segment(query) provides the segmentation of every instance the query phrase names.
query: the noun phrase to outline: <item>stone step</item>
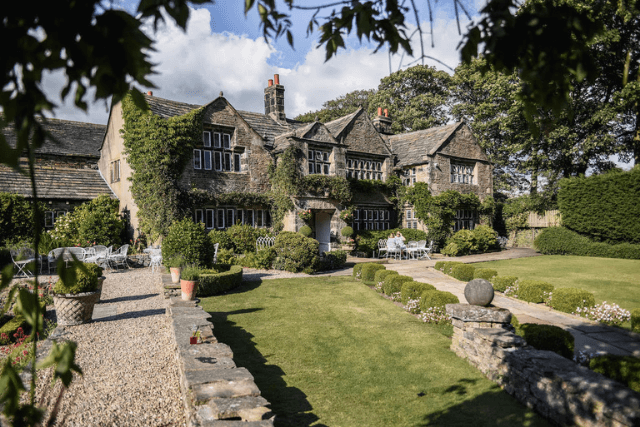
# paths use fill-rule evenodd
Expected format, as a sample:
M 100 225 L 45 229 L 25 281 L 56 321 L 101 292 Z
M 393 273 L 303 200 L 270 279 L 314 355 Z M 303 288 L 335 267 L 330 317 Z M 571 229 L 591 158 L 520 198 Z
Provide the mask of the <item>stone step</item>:
M 247 422 L 254 421 L 261 421 L 265 418 L 270 418 L 272 414 L 270 409 L 266 407 L 270 404 L 267 400 L 260 396 L 244 396 L 246 397 L 213 399 L 206 404 L 198 407 L 197 416 L 203 421 L 209 421 L 239 418 L 243 421 Z

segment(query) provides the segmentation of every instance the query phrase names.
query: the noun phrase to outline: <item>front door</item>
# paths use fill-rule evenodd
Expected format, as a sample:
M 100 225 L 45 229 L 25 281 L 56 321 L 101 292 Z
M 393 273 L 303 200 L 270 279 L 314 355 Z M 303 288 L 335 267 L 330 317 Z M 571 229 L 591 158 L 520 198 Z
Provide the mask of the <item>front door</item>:
M 321 254 L 325 252 L 330 250 L 330 238 L 331 234 L 330 229 L 331 215 L 327 213 L 323 212 L 318 212 L 315 216 L 315 224 L 316 238 L 319 243 L 319 250 Z

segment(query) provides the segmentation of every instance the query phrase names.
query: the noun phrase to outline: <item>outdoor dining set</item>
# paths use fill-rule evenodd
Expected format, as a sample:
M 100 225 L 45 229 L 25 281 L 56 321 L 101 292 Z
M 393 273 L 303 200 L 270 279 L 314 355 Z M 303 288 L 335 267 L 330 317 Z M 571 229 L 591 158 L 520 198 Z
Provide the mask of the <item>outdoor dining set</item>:
M 74 258 L 81 262 L 97 264 L 104 268 L 113 269 L 119 269 L 120 267 L 129 268 L 127 261 L 127 256 L 129 245 L 126 244 L 114 251 L 112 246 L 108 247 L 100 245 L 85 248 L 81 247 L 63 247 L 54 249 L 49 252 L 47 256 L 36 256 L 31 248 L 24 248 L 10 251 L 13 262 L 17 269 L 16 277 L 33 275 L 28 266 L 34 262 L 40 266 L 40 273 L 43 273 L 45 265 L 49 274 L 55 268 L 60 258 L 67 266 Z
M 388 259 L 391 255 L 395 259 L 409 259 L 413 260 L 424 259 L 431 259 L 429 255 L 431 254 L 434 244 L 434 240 L 430 241 L 429 246 L 426 245 L 426 240 L 414 241 L 410 241 L 405 244 L 395 239 L 380 239 L 378 242 L 378 257 L 380 258 L 384 257 Z

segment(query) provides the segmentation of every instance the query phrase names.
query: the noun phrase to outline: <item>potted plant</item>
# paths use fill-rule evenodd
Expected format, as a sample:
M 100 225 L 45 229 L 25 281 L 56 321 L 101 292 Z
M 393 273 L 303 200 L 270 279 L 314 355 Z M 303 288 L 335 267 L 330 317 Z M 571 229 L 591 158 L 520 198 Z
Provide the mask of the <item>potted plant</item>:
M 313 215 L 311 210 L 309 209 L 305 210 L 302 210 L 298 212 L 298 216 L 305 222 L 309 222 L 312 218 Z
M 88 270 L 94 273 L 97 277 L 97 286 L 96 288 L 99 293 L 99 297 L 97 302 L 99 302 L 100 301 L 103 284 L 106 279 L 106 278 L 103 274 L 103 268 L 98 265 L 94 264 L 84 264 L 84 265 L 87 269 Z
M 172 279 L 172 283 L 179 283 L 181 276 L 181 272 L 182 266 L 184 262 L 184 258 L 180 255 L 176 255 L 166 260 L 164 263 L 166 267 L 169 267 Z
M 349 252 L 354 250 L 355 248 L 355 242 L 353 238 L 354 232 L 353 228 L 349 226 L 342 228 L 341 233 L 344 239 L 343 238 L 342 250 L 349 251 Z
M 182 269 L 180 281 L 182 297 L 183 300 L 194 300 L 196 295 L 197 290 L 200 271 L 199 267 L 193 266 L 189 266 Z
M 194 325 L 192 328 L 192 334 L 190 338 L 190 344 L 196 344 L 200 342 L 201 338 L 201 333 L 198 329 L 198 327 Z
M 94 269 L 82 269 L 78 268 L 76 271 L 76 279 L 75 283 L 64 283 L 60 278 L 56 283 L 53 289 L 53 297 L 57 320 L 58 325 L 77 325 L 89 322 L 92 317 L 94 307 L 100 297 L 100 290 L 97 289 L 98 285 L 98 277 Z

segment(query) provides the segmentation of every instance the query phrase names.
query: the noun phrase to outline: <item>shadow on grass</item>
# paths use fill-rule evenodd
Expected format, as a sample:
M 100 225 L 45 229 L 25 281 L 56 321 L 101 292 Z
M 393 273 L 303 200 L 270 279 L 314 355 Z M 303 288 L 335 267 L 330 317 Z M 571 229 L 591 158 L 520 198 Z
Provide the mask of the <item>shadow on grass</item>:
M 261 391 L 261 395 L 271 403 L 270 407 L 276 415 L 275 427 L 302 427 L 309 426 L 319 420 L 318 416 L 309 411 L 313 409 L 306 396 L 300 389 L 288 386 L 283 378 L 285 374 L 279 366 L 267 363 L 269 355 L 262 355 L 253 342 L 253 335 L 229 320 L 229 316 L 246 314 L 261 310 L 261 306 L 228 312 L 208 312 L 211 317 L 210 321 L 214 324 L 214 333 L 219 342 L 229 345 L 233 352 L 233 358 L 237 366 L 246 368 L 254 376 L 255 382 Z M 228 293 L 240 293 L 247 292 L 260 286 L 261 282 L 245 282 L 239 287 Z M 323 424 L 314 424 L 314 427 L 327 427 Z

